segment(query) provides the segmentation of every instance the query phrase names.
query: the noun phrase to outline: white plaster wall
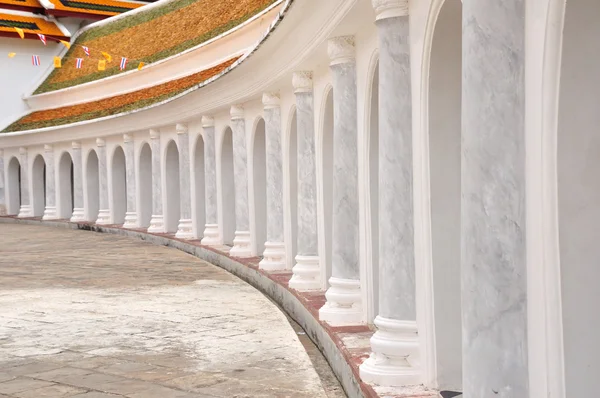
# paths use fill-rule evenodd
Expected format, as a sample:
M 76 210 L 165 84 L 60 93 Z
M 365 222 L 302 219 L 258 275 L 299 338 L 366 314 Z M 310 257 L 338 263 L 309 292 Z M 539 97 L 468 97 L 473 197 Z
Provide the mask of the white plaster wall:
M 115 145 L 109 164 L 109 200 L 112 222 L 114 224 L 123 224 L 127 207 L 126 166 L 125 155 L 121 145 Z
M 163 207 L 165 227 L 167 232 L 172 233 L 176 233 L 180 217 L 180 192 L 179 169 L 179 154 L 177 145 L 174 137 L 170 136 L 165 142 L 164 155 L 162 156 L 163 178 Z
M 379 304 L 379 193 L 379 114 L 378 110 L 379 100 L 379 69 L 377 66 L 373 72 L 370 94 L 367 138 L 365 143 L 366 149 L 362 152 L 368 152 L 368 157 L 366 165 L 367 169 L 364 174 L 366 178 L 364 191 L 367 205 L 365 211 L 366 215 L 365 248 L 366 256 L 365 260 L 366 264 L 364 275 L 365 282 L 367 310 L 367 320 L 370 324 L 378 314 Z
M 284 227 L 286 250 L 286 268 L 291 269 L 295 264 L 295 257 L 297 254 L 297 245 L 298 223 L 297 211 L 298 207 L 298 165 L 297 161 L 298 155 L 298 142 L 297 127 L 296 110 L 295 106 L 282 108 L 282 121 L 284 136 L 282 142 L 283 157 L 284 193 Z M 285 122 L 283 117 L 288 117 Z M 289 109 L 286 113 L 285 108 Z
M 72 216 L 73 208 L 73 164 L 71 156 L 67 149 L 62 151 L 58 148 L 54 150 L 59 160 L 58 167 L 56 175 L 57 179 L 57 209 L 59 218 L 68 219 Z
M 255 122 L 252 135 L 249 144 L 249 176 L 252 176 L 251 180 L 249 185 L 253 202 L 253 206 L 250 211 L 252 237 L 253 245 L 253 254 L 261 256 L 264 251 L 264 244 L 267 238 L 267 202 L 266 193 L 267 187 L 266 164 L 266 147 L 265 122 L 263 118 L 259 117 Z
M 30 174 L 31 178 L 30 180 L 31 188 L 30 187 L 31 198 L 30 202 L 33 206 L 33 215 L 36 217 L 40 217 L 43 215 L 45 207 L 45 199 L 46 183 L 45 179 L 46 167 L 43 155 L 39 154 L 34 156 Z
M 235 189 L 233 177 L 233 150 L 232 131 L 225 121 L 218 124 L 215 119 L 215 131 L 220 133 L 216 140 L 217 146 L 216 156 L 217 166 L 217 186 L 218 208 L 219 226 L 224 245 L 232 245 L 235 231 Z
M 84 201 L 85 216 L 87 221 L 96 221 L 99 210 L 99 170 L 98 157 L 96 152 L 93 148 L 94 143 L 89 142 L 85 146 L 82 142 L 82 154 L 84 154 L 83 162 L 84 168 L 83 179 Z
M 150 224 L 152 213 L 152 152 L 149 142 L 144 140 L 139 143 L 139 150 L 137 151 L 136 172 L 137 203 L 136 207 L 138 211 L 139 222 L 141 227 L 148 227 Z
M 204 143 L 203 136 L 198 133 L 192 140 L 191 150 L 193 151 L 191 157 L 192 161 L 191 172 L 192 188 L 191 192 L 192 196 L 192 207 L 193 229 L 194 236 L 200 239 L 202 238 L 206 222 L 205 197 L 205 184 Z

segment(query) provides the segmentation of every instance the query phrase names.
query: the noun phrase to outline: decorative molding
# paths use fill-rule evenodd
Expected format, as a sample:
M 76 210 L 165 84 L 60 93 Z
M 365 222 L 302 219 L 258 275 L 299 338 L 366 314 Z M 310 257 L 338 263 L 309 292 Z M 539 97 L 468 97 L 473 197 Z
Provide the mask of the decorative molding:
M 262 102 L 264 106 L 264 109 L 270 109 L 275 108 L 280 106 L 280 97 L 279 92 L 265 92 L 262 96 Z
M 160 132 L 158 130 L 154 129 L 150 129 L 149 132 L 150 138 L 153 139 L 159 139 L 160 137 Z
M 0 148 L 0 156 L 1 158 L 4 154 L 4 149 Z
M 292 80 L 292 84 L 294 88 L 294 93 L 311 92 L 313 91 L 313 71 L 298 71 L 293 73 Z
M 236 104 L 231 106 L 230 111 L 231 120 L 243 119 L 244 117 L 244 108 L 242 104 Z
M 97 138 L 96 141 L 96 145 L 99 147 L 104 147 L 105 145 L 105 140 L 101 138 Z
M 45 144 L 44 147 L 44 151 L 47 152 L 52 152 L 53 150 L 53 146 L 49 144 Z
M 186 124 L 178 123 L 176 125 L 176 133 L 179 134 L 184 134 L 188 133 L 188 128 Z
M 123 141 L 126 143 L 132 142 L 133 141 L 133 137 L 129 134 L 123 134 Z
M 26 155 L 27 153 L 27 148 L 25 147 L 20 147 L 19 149 L 19 153 L 22 155 Z
M 81 149 L 81 143 L 76 141 L 74 141 L 71 143 L 72 149 Z
M 214 119 L 212 116 L 202 116 L 202 121 L 201 119 L 202 126 L 203 128 L 214 127 L 215 124 Z
M 356 53 L 355 48 L 355 40 L 354 36 L 339 36 L 328 40 L 327 49 L 328 55 L 330 59 L 330 66 L 345 63 L 350 63 L 355 62 Z
M 409 0 L 372 0 L 372 5 L 375 11 L 377 21 L 389 18 L 407 16 L 409 15 Z

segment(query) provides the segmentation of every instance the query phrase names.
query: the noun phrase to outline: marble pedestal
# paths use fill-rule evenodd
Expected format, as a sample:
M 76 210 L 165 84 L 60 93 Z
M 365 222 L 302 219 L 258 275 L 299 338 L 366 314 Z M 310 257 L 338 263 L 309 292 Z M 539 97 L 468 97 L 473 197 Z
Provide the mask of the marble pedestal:
M 99 211 L 98 217 L 95 223 L 99 225 L 106 225 L 111 224 L 111 222 L 110 211 L 107 209 L 103 209 Z
M 233 246 L 229 253 L 230 256 L 243 258 L 252 257 L 251 249 L 250 232 L 248 231 L 235 231 L 235 236 L 233 242 Z
M 265 249 L 263 253 L 263 259 L 260 261 L 259 266 L 260 269 L 269 270 L 285 270 L 285 244 L 282 242 L 265 242 Z
M 44 212 L 42 219 L 43 220 L 49 220 L 58 219 L 58 217 L 57 210 L 55 206 L 46 206 Z
M 179 222 L 177 231 L 175 235 L 176 238 L 183 239 L 194 239 L 192 220 L 190 219 L 180 219 Z
M 138 228 L 137 212 L 128 212 L 130 211 L 126 212 L 123 228 L 127 228 L 131 229 Z
M 360 377 L 364 382 L 385 386 L 403 386 L 421 384 L 419 344 L 416 321 L 402 321 L 376 316 L 374 323 L 378 329 L 370 340 L 372 352 L 369 357 L 360 367 Z
M 321 290 L 320 275 L 320 265 L 318 256 L 312 256 L 298 255 L 295 257 L 296 265 L 292 268 L 293 275 L 289 282 L 289 287 L 299 291 Z
M 7 215 L 6 206 L 4 204 L 0 204 L 0 216 L 4 216 Z
M 70 220 L 72 222 L 81 222 L 85 221 L 85 213 L 83 208 L 75 208 L 74 207 L 72 216 Z
M 352 279 L 346 279 L 331 277 L 329 280 L 330 287 L 325 294 L 327 301 L 324 306 L 319 309 L 319 319 L 328 323 L 333 326 L 337 326 L 354 325 L 362 323 L 362 312 L 360 281 Z
M 218 246 L 222 244 L 219 233 L 218 224 L 205 224 L 205 228 L 201 242 L 202 245 L 211 246 Z
M 33 213 L 32 208 L 30 205 L 21 205 L 17 218 L 28 218 L 33 217 Z
M 150 225 L 147 230 L 147 232 L 152 233 L 164 233 L 166 232 L 164 223 L 164 219 L 162 215 L 152 215 L 150 223 Z

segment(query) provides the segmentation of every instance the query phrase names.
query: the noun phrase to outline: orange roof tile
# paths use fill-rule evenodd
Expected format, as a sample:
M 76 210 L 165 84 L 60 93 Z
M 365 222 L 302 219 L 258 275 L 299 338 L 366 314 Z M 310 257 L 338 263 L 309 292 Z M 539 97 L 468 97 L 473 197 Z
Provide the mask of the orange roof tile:
M 38 0 L 0 0 L 0 9 L 10 9 L 28 11 L 38 10 L 40 11 L 44 9 Z
M 14 13 L 0 12 L 0 36 L 9 37 L 20 37 L 14 27 L 21 28 L 25 34 L 25 38 L 30 38 L 39 40 L 37 34 L 42 34 L 63 40 L 68 40 L 70 36 L 67 30 L 62 29 L 57 22 L 40 15 L 22 12 Z
M 70 16 L 77 15 L 88 16 L 95 16 L 101 19 L 120 14 L 127 11 L 138 8 L 146 4 L 145 3 L 132 1 L 120 0 L 48 0 L 54 7 L 46 7 L 48 14 L 60 16 Z

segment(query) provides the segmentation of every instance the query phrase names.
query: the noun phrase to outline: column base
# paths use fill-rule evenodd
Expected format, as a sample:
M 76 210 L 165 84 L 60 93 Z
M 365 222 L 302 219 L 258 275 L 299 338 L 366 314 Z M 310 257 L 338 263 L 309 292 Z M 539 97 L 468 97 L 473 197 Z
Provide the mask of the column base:
M 83 208 L 74 208 L 73 211 L 72 216 L 70 219 L 71 222 L 81 222 L 85 221 L 85 213 Z
M 19 212 L 17 216 L 19 218 L 28 218 L 33 217 L 33 214 L 32 209 L 30 205 L 21 205 Z
M 6 216 L 7 214 L 6 206 L 4 204 L 0 204 L 0 216 Z
M 367 383 L 390 387 L 416 385 L 421 383 L 420 356 L 418 333 L 416 321 L 402 321 L 376 316 L 374 323 L 378 329 L 370 340 L 372 351 L 370 357 L 359 366 L 361 379 Z
M 286 266 L 285 261 L 285 244 L 282 242 L 265 242 L 265 249 L 263 253 L 263 259 L 259 263 L 259 269 L 270 271 L 279 270 L 285 270 Z
M 106 209 L 101 209 L 103 210 L 99 210 L 98 219 L 94 222 L 98 225 L 104 225 L 111 224 L 110 210 Z
M 190 219 L 180 219 L 179 222 L 177 231 L 175 235 L 176 238 L 181 239 L 194 239 L 192 220 Z
M 229 253 L 230 256 L 243 258 L 246 257 L 252 257 L 251 247 L 250 240 L 250 231 L 235 231 L 235 236 L 233 242 L 233 246 Z
M 152 233 L 166 233 L 163 216 L 161 215 L 152 215 L 150 223 L 150 225 L 147 230 L 147 232 Z
M 138 227 L 137 212 L 126 212 L 123 228 L 126 228 L 133 229 Z
M 332 277 L 329 279 L 330 287 L 325 294 L 327 301 L 324 306 L 319 309 L 319 319 L 328 323 L 333 326 L 341 326 L 362 324 L 363 318 L 361 298 L 360 280 L 346 279 Z
M 43 220 L 51 220 L 56 219 L 58 218 L 56 206 L 46 206 L 45 209 L 42 219 Z
M 201 242 L 202 245 L 211 246 L 218 246 L 222 244 L 219 234 L 218 224 L 205 224 L 205 228 Z
M 297 255 L 295 258 L 296 264 L 292 269 L 293 275 L 289 282 L 289 287 L 299 291 L 321 290 L 319 256 L 313 256 Z

